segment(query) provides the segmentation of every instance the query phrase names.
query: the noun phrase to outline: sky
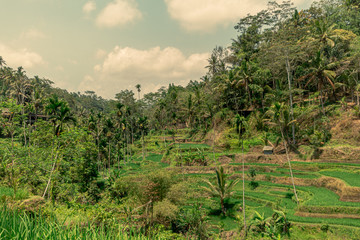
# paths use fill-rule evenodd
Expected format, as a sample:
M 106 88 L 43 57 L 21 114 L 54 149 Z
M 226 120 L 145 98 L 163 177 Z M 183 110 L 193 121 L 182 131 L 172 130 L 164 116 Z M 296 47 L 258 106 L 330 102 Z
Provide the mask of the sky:
M 95 91 L 97 95 L 110 99 L 114 98 L 115 94 L 126 89 L 136 91 L 135 85 L 140 84 L 143 93 L 153 92 L 170 83 L 185 85 L 191 80 L 199 80 L 206 72 L 207 60 L 215 46 L 228 46 L 237 35 L 234 25 L 243 17 L 266 8 L 267 0 L 10 0 L 0 0 L 0 20 L 1 24 L 0 45 L 0 53 L 7 65 L 15 69 L 21 65 L 29 77 L 38 76 L 53 81 L 55 86 L 75 92 Z M 295 6 L 301 9 L 309 7 L 312 1 L 308 0 L 294 0 Z

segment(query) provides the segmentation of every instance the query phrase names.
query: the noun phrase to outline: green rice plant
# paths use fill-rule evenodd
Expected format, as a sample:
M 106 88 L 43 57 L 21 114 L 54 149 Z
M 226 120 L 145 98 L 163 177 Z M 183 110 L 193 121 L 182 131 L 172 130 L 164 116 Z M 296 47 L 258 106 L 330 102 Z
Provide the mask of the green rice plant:
M 339 200 L 339 196 L 335 193 L 325 188 L 308 186 L 309 187 L 300 187 L 301 190 L 310 192 L 312 194 L 312 198 L 304 203 L 305 205 L 314 206 L 341 206 L 356 207 L 360 207 L 360 203 L 356 202 L 344 202 Z
M 343 180 L 351 186 L 360 187 L 360 174 L 347 172 L 341 171 L 321 171 L 320 173 L 326 176 L 328 176 L 338 178 Z

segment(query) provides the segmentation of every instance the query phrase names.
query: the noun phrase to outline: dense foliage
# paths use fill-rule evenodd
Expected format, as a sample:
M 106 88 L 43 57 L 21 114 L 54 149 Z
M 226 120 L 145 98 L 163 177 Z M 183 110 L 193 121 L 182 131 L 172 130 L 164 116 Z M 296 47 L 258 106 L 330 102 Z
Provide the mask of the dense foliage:
M 160 231 L 166 238 L 195 237 L 206 240 L 211 234 L 208 217 L 197 201 L 189 203 L 203 189 L 220 202 L 219 215 L 225 217 L 232 214 L 231 196 L 238 179 L 227 182 L 223 167 L 216 171 L 216 181 L 206 180 L 206 186 L 196 187 L 204 184 L 179 173 L 179 167 L 202 167 L 216 164 L 216 152 L 238 149 L 248 150 L 250 145 L 265 145 L 282 146 L 287 157 L 293 189 L 287 196 L 299 205 L 303 196 L 298 197 L 289 154 L 306 145 L 316 155 L 319 148 L 331 140 L 330 119 L 339 103 L 345 111 L 351 102 L 355 116 L 359 119 L 360 99 L 360 6 L 358 1 L 338 0 L 325 0 L 315 3 L 308 9 L 297 11 L 288 0 L 282 3 L 270 2 L 267 9 L 240 19 L 235 26 L 238 36 L 230 42 L 229 47 L 215 47 L 208 61 L 208 73 L 196 81 L 190 81 L 186 87 L 170 85 L 140 98 L 141 86 L 137 84 L 138 99 L 132 90 L 124 90 L 118 93 L 113 100 L 106 100 L 89 91 L 83 93 L 72 93 L 53 87 L 51 80 L 27 76 L 24 68 L 12 69 L 6 65 L 6 59 L 0 58 L 0 141 L 0 183 L 12 190 L 12 196 L 4 195 L 2 201 L 16 205 L 21 191 L 41 197 L 48 215 L 53 215 L 65 206 L 79 210 L 79 215 L 90 212 L 87 220 L 104 228 L 98 233 L 92 228 L 80 230 L 77 225 L 70 234 L 91 232 L 92 236 L 111 234 L 144 234 L 148 236 L 159 236 Z M 251 230 L 255 234 L 276 238 L 280 235 L 289 235 L 290 225 L 284 212 L 275 210 L 271 218 L 267 219 L 257 212 L 251 224 L 246 228 L 245 202 L 242 208 L 243 234 Z M 6 210 L 0 216 L 3 226 L 7 217 L 19 222 L 18 226 L 33 225 L 32 219 L 22 219 Z M 185 145 L 180 145 L 187 139 L 194 141 L 207 141 L 213 148 L 198 146 L 187 150 Z M 105 230 L 117 219 L 121 219 L 123 226 L 131 226 L 131 230 L 123 229 L 119 232 Z M 249 173 L 251 190 L 256 189 L 260 185 L 255 180 L 256 172 L 253 168 Z M 37 210 L 24 204 L 20 208 L 36 215 Z M 243 159 L 243 197 L 245 193 L 245 164 Z M 343 176 L 345 173 L 323 172 L 329 176 Z M 159 170 L 168 164 L 178 169 Z M 125 169 L 133 170 L 141 167 L 141 172 L 129 173 Z M 36 228 L 27 234 L 38 234 Z M 40 228 L 49 227 L 41 221 Z M 156 140 L 152 141 L 152 136 L 159 136 Z M 186 135 L 186 139 L 178 138 Z

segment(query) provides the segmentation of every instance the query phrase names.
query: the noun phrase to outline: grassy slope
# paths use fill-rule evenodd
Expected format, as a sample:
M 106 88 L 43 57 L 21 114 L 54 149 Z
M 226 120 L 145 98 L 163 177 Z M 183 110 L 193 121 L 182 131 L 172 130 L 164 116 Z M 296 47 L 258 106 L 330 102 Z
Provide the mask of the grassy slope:
M 259 181 L 259 187 L 253 190 L 249 186 L 246 180 L 246 191 L 247 217 L 248 223 L 254 211 L 262 212 L 266 216 L 270 216 L 273 208 L 279 208 L 285 211 L 290 221 L 301 224 L 305 223 L 318 224 L 325 224 L 340 225 L 352 227 L 360 227 L 360 220 L 343 218 L 342 219 L 330 218 L 301 217 L 296 215 L 296 205 L 292 199 L 286 198 L 293 193 L 290 185 L 277 184 L 267 181 Z M 360 179 L 359 174 L 360 164 L 348 163 L 323 163 L 301 162 L 294 162 L 293 164 L 295 177 L 304 178 L 317 178 L 324 175 L 338 178 L 343 180 L 352 186 L 360 186 Z M 210 223 L 213 224 L 214 231 L 225 230 L 237 230 L 238 223 L 234 216 L 239 213 L 238 209 L 242 204 L 242 184 L 238 184 L 235 189 L 235 193 L 229 204 L 229 211 L 232 216 L 224 217 L 219 216 L 219 202 L 217 198 L 210 199 L 205 196 L 198 198 L 188 200 L 187 204 L 200 203 L 208 211 Z M 128 164 L 121 163 L 120 175 L 143 173 L 159 168 L 168 168 L 169 164 L 161 162 L 163 155 L 161 154 L 164 150 L 160 136 L 150 136 L 148 140 L 147 158 L 146 162 L 142 162 L 141 154 L 134 158 Z M 360 203 L 344 202 L 340 201 L 338 195 L 328 189 L 312 187 L 297 187 L 302 206 L 319 207 L 326 207 L 353 208 L 360 208 Z M 289 176 L 288 169 L 284 168 L 277 164 L 265 163 L 246 163 L 247 166 L 258 167 L 265 167 L 270 168 L 271 172 L 257 172 L 258 176 L 263 175 L 284 177 Z M 201 148 L 212 163 L 213 153 L 211 147 L 205 144 L 199 143 L 182 143 L 173 145 L 175 150 L 179 147 L 183 151 L 191 150 Z M 196 191 L 201 192 L 200 186 L 202 179 L 206 178 L 214 180 L 215 173 L 200 173 L 192 172 L 184 175 L 195 180 L 196 185 L 191 187 Z M 232 155 L 238 153 L 238 148 L 224 152 L 216 151 L 216 157 L 224 155 Z M 0 188 L 0 197 L 3 195 L 12 196 L 12 190 L 8 188 Z M 330 236 L 330 234 L 314 232 L 314 236 Z M 3 229 L 12 227 L 3 220 L 2 227 Z M 239 163 L 231 162 L 227 165 L 239 166 Z M 160 146 L 155 146 L 154 141 L 160 142 Z M 18 200 L 25 197 L 19 196 Z M 297 232 L 302 232 L 297 227 Z M 313 169 L 319 169 L 315 173 Z M 240 172 L 233 172 L 239 175 Z M 54 233 L 49 232 L 49 236 Z M 23 231 L 19 228 L 19 232 Z

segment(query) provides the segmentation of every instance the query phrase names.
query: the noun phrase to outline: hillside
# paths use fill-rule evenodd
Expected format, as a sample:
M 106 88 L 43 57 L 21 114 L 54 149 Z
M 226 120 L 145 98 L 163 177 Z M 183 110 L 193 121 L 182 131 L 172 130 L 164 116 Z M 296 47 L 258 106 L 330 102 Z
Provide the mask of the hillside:
M 0 212 L 0 238 L 9 239 L 251 239 L 357 239 L 360 234 L 360 31 L 359 23 L 360 14 L 358 1 L 317 1 L 308 9 L 298 11 L 288 2 L 270 2 L 267 10 L 240 19 L 235 26 L 238 36 L 232 40 L 229 47 L 215 47 L 208 61 L 207 74 L 196 81 L 190 81 L 186 87 L 171 85 L 141 96 L 142 88 L 138 83 L 136 91 L 122 90 L 111 100 L 103 99 L 94 92 L 76 93 L 53 87 L 50 80 L 37 77 L 29 77 L 21 66 L 16 70 L 6 65 L 6 59 L 0 58 L 0 200 L 4 208 Z

